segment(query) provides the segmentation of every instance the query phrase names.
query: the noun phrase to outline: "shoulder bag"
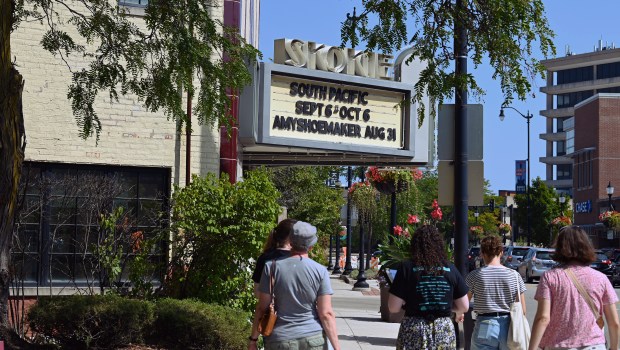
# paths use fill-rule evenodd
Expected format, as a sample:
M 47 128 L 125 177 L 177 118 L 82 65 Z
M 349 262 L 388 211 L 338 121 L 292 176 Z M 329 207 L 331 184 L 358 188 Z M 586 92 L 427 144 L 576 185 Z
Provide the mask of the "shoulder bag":
M 273 331 L 277 318 L 277 314 L 274 303 L 275 302 L 274 283 L 274 276 L 276 265 L 276 260 L 274 259 L 271 267 L 270 280 L 270 287 L 271 301 L 265 312 L 262 317 L 259 323 L 258 328 L 259 333 L 265 336 L 270 336 Z
M 516 300 L 511 304 L 510 313 L 510 317 L 511 319 L 509 328 L 507 344 L 509 349 L 514 350 L 527 350 L 529 345 L 531 332 L 529 324 L 524 314 L 520 296 L 519 283 L 518 277 L 515 272 L 516 287 L 517 295 Z
M 565 271 L 569 278 L 570 278 L 580 294 L 584 299 L 588 305 L 595 317 L 597 325 L 602 329 L 604 328 L 604 320 L 602 316 L 599 312 L 594 303 L 592 299 L 581 284 L 577 279 L 575 274 L 570 268 L 566 268 Z

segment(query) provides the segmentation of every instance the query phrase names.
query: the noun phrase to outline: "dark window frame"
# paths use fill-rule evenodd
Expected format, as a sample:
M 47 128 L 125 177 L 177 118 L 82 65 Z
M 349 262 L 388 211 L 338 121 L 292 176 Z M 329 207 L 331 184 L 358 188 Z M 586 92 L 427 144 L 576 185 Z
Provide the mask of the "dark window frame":
M 24 197 L 27 201 L 35 199 L 40 201 L 39 212 L 27 217 L 27 221 L 22 223 L 26 234 L 27 250 L 12 251 L 12 258 L 21 262 L 20 269 L 27 267 L 31 274 L 25 273 L 24 286 L 65 286 L 70 285 L 81 286 L 94 281 L 91 276 L 85 276 L 84 280 L 79 280 L 80 270 L 83 265 L 78 266 L 78 262 L 93 256 L 87 251 L 77 251 L 75 243 L 87 237 L 80 237 L 78 232 L 91 232 L 93 226 L 80 221 L 78 201 L 84 200 L 84 196 L 76 192 L 71 195 L 65 195 L 52 188 L 44 186 L 43 192 L 34 192 L 29 188 Z M 111 210 L 116 200 L 132 200 L 136 201 L 135 223 L 130 229 L 147 233 L 155 229 L 165 229 L 169 224 L 167 219 L 145 223 L 140 204 L 144 201 L 159 203 L 155 209 L 169 213 L 169 199 L 171 191 L 171 168 L 136 167 L 109 165 L 94 165 L 36 162 L 24 162 L 24 175 L 34 177 L 39 176 L 43 183 L 55 174 L 74 173 L 75 176 L 93 174 L 106 177 L 133 174 L 136 180 L 135 184 L 129 187 L 132 193 L 130 197 L 114 197 L 109 205 Z M 66 208 L 71 213 L 68 220 L 60 224 L 52 220 L 53 201 L 59 198 L 64 200 L 75 204 L 71 207 L 56 207 L 60 209 Z M 49 269 L 63 258 L 68 264 L 69 278 L 63 278 Z M 52 231 L 60 226 L 71 234 L 72 243 L 63 248 L 63 239 L 70 236 L 55 236 Z M 167 257 L 165 242 L 161 243 L 157 253 L 149 255 L 152 259 L 163 262 Z M 144 185 L 141 180 L 156 178 L 158 183 L 152 193 L 143 192 Z M 36 235 L 36 242 L 32 245 L 29 235 Z M 158 277 L 162 281 L 164 271 L 158 271 Z M 130 257 L 134 254 L 129 253 L 125 255 Z M 52 236 L 57 242 L 51 242 Z M 35 264 L 34 268 L 27 264 Z M 32 169 L 34 173 L 28 174 Z

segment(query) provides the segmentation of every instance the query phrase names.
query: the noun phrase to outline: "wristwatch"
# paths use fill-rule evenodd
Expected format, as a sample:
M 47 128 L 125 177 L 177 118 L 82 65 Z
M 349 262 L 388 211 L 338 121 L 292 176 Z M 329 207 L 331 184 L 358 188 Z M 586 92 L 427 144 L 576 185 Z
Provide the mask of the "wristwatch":
M 249 341 L 254 342 L 258 341 L 259 338 L 258 337 L 254 338 L 250 335 L 248 338 Z

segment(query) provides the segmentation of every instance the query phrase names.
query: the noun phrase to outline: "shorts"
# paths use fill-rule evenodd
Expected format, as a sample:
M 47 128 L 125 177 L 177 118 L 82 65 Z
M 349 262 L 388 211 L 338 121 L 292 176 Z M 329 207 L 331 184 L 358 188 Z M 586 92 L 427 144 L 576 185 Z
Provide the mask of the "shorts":
M 265 350 L 328 350 L 328 344 L 325 335 L 322 333 L 319 333 L 306 337 L 295 339 L 270 342 L 265 343 Z

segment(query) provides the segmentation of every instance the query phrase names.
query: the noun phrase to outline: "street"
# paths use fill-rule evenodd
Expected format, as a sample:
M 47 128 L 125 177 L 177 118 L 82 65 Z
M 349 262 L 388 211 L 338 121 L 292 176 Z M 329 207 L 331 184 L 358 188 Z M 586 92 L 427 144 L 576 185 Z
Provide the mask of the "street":
M 378 286 L 376 280 L 369 280 L 370 292 L 352 291 L 354 281 L 349 284 L 332 275 L 332 286 L 334 293 L 332 299 L 333 307 L 335 312 L 340 343 L 343 350 L 381 350 L 394 349 L 399 327 L 399 323 L 389 323 L 381 321 L 379 312 L 380 300 L 378 293 Z M 532 283 L 526 283 L 526 312 L 528 321 L 532 327 L 537 306 L 534 296 L 539 282 Z M 620 288 L 615 288 L 616 293 L 620 300 Z

